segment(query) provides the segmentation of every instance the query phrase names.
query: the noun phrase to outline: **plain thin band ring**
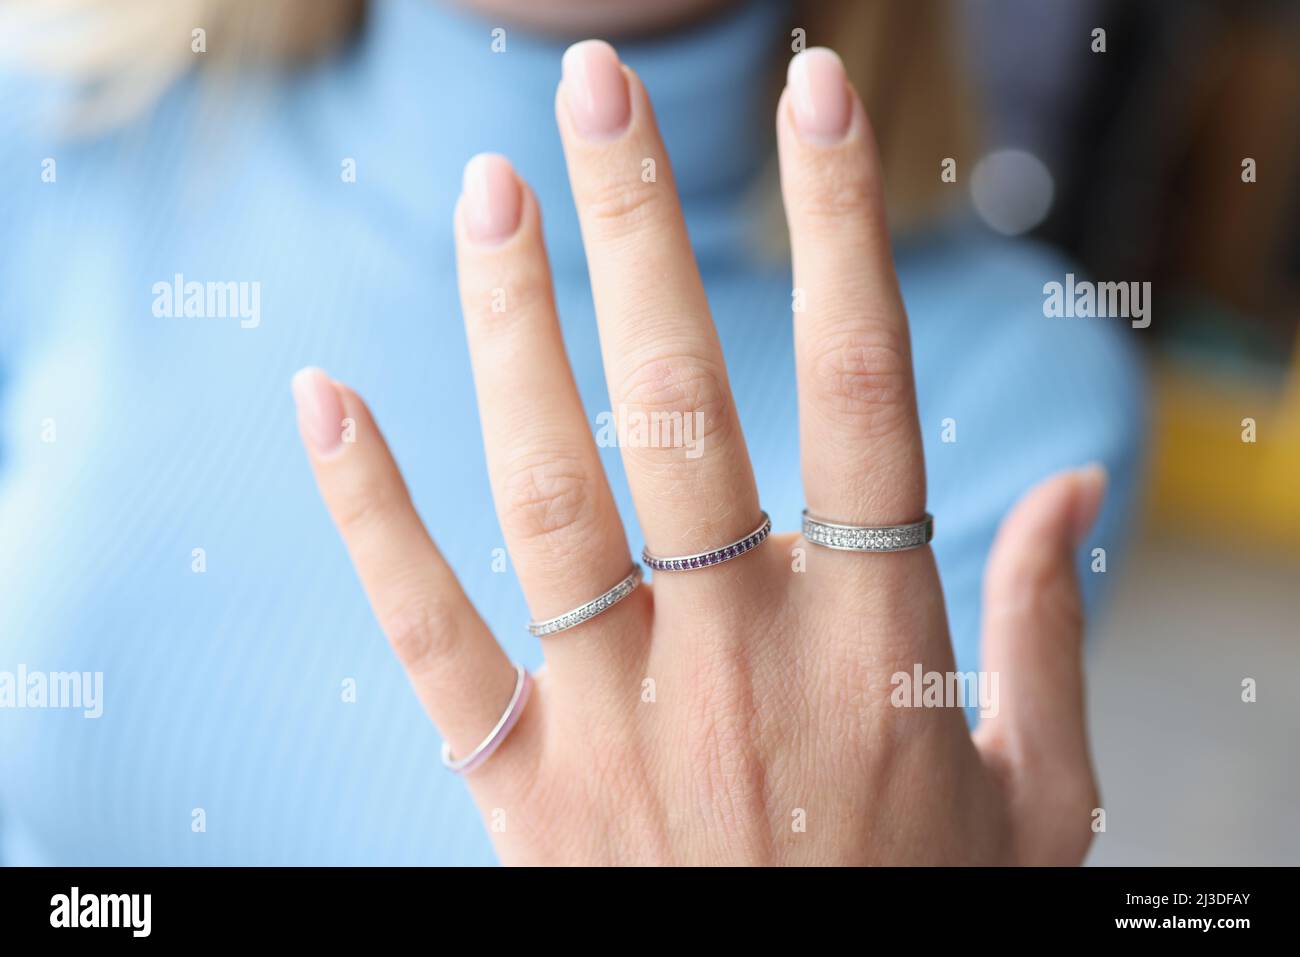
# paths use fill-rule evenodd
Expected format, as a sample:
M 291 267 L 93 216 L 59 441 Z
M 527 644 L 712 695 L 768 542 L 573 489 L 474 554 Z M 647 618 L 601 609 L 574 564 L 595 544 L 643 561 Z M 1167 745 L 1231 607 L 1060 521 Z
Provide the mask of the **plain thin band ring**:
M 833 549 L 860 552 L 894 552 L 917 548 L 927 544 L 933 539 L 933 516 L 927 512 L 921 520 L 911 523 L 890 526 L 870 527 L 827 522 L 813 517 L 808 511 L 803 511 L 803 536 L 810 543 Z
M 761 512 L 761 521 L 757 528 L 743 538 L 717 549 L 693 555 L 667 558 L 658 558 L 651 555 L 647 550 L 643 551 L 642 560 L 649 567 L 657 571 L 670 571 L 691 570 L 716 565 L 746 553 L 759 545 L 770 535 L 772 527 L 770 519 L 766 512 Z
M 515 665 L 517 677 L 514 692 L 504 712 L 494 727 L 484 739 L 472 752 L 462 759 L 452 759 L 449 742 L 443 741 L 441 753 L 442 764 L 449 770 L 458 774 L 467 774 L 483 764 L 505 740 L 519 719 L 527 702 L 532 685 L 531 675 L 522 665 Z
M 642 580 L 642 567 L 634 564 L 632 571 L 618 583 L 596 598 L 562 615 L 540 622 L 529 622 L 528 629 L 535 637 L 545 637 L 577 626 L 597 616 L 628 596 L 639 586 Z

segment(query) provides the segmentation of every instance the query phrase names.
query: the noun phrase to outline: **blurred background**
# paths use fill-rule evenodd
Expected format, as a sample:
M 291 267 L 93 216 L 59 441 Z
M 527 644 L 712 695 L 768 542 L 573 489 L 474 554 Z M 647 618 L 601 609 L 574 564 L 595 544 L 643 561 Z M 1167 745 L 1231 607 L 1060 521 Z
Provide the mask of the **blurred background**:
M 980 84 L 982 170 L 969 178 L 972 208 L 996 232 L 1031 235 L 1061 247 L 1092 277 L 1153 282 L 1153 323 L 1133 334 L 1149 361 L 1153 404 L 1149 482 L 1133 549 L 1112 583 L 1107 615 L 1093 626 L 1090 668 L 1090 717 L 1108 824 L 1089 858 L 1093 864 L 1293 864 L 1300 859 L 1300 306 L 1300 3 L 1265 0 L 1102 2 L 1098 0 L 975 0 L 963 4 L 969 50 Z M 1255 681 L 1256 701 L 1243 701 L 1246 679 Z M 1094 51 L 1096 26 L 1104 29 L 1105 52 Z

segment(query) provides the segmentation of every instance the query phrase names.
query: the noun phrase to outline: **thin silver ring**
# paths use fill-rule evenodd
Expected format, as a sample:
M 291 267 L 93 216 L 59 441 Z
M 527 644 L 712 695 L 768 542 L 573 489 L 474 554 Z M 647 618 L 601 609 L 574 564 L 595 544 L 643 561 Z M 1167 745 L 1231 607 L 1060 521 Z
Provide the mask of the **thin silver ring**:
M 573 628 L 597 616 L 630 595 L 641 584 L 643 572 L 640 565 L 634 564 L 631 572 L 614 586 L 596 598 L 566 613 L 544 621 L 529 622 L 528 629 L 535 637 L 544 637 Z
M 691 570 L 716 565 L 746 553 L 759 545 L 770 535 L 772 527 L 770 519 L 766 512 L 761 512 L 761 522 L 752 532 L 740 539 L 722 547 L 693 555 L 661 558 L 651 555 L 647 550 L 643 550 L 642 561 L 650 568 L 657 571 L 672 571 Z
M 933 516 L 927 512 L 921 520 L 906 524 L 876 527 L 851 525 L 829 522 L 814 517 L 805 509 L 803 515 L 803 536 L 810 543 L 833 549 L 860 552 L 896 552 L 922 547 L 933 539 Z
M 505 740 L 517 722 L 527 702 L 532 685 L 531 676 L 523 666 L 515 664 L 516 682 L 510 702 L 493 728 L 478 746 L 462 759 L 453 759 L 450 744 L 445 740 L 442 745 L 441 759 L 444 766 L 453 773 L 466 774 L 483 764 Z

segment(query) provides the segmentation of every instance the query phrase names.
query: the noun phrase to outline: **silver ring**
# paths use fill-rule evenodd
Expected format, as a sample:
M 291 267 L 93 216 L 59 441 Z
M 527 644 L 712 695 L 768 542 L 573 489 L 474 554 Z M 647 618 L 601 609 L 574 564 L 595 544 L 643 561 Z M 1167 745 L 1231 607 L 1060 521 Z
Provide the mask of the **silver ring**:
M 464 758 L 454 759 L 451 754 L 450 744 L 445 740 L 442 745 L 441 759 L 444 766 L 453 773 L 466 774 L 483 764 L 505 740 L 517 722 L 528 700 L 532 685 L 531 676 L 523 666 L 515 664 L 516 682 L 513 694 L 505 710 L 493 728 L 478 746 Z
M 596 598 L 566 613 L 544 621 L 529 622 L 528 629 L 535 637 L 545 637 L 577 626 L 595 617 L 625 598 L 633 592 L 642 581 L 642 570 L 640 565 L 634 565 L 632 571 L 614 586 Z
M 690 570 L 719 564 L 743 554 L 758 546 L 770 535 L 772 527 L 770 519 L 766 512 L 760 512 L 762 520 L 757 528 L 743 538 L 717 549 L 693 555 L 665 558 L 659 558 L 651 555 L 647 550 L 643 550 L 642 561 L 649 567 L 657 571 L 671 571 Z
M 927 544 L 933 539 L 933 517 L 928 511 L 920 521 L 899 525 L 877 527 L 859 526 L 828 522 L 814 517 L 805 509 L 803 515 L 803 536 L 810 543 L 833 549 L 862 552 L 892 552 L 913 549 Z

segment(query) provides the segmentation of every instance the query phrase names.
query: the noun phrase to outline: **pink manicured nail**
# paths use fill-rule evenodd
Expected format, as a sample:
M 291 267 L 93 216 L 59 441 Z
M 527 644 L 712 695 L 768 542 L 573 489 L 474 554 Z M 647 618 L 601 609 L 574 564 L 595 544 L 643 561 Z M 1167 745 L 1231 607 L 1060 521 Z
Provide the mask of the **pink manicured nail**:
M 319 368 L 307 367 L 295 374 L 292 381 L 292 390 L 297 407 L 301 431 L 317 455 L 323 455 L 334 451 L 341 445 L 344 410 L 338 393 L 328 376 Z
M 522 195 L 518 180 L 509 161 L 501 155 L 484 153 L 474 156 L 466 165 L 463 176 L 464 215 L 467 234 L 472 241 L 480 243 L 499 243 L 513 235 L 518 227 L 521 215 Z
M 792 59 L 788 68 L 787 81 L 790 92 L 796 128 L 803 137 L 814 143 L 829 145 L 840 141 L 848 131 L 851 117 L 851 100 L 845 72 L 840 58 L 830 49 L 817 47 L 806 50 Z
M 573 45 L 565 52 L 562 62 L 563 85 L 569 111 L 576 128 L 584 137 L 601 138 L 613 136 L 626 127 L 630 117 L 630 102 L 628 85 L 616 52 L 609 44 L 599 40 L 586 40 Z

